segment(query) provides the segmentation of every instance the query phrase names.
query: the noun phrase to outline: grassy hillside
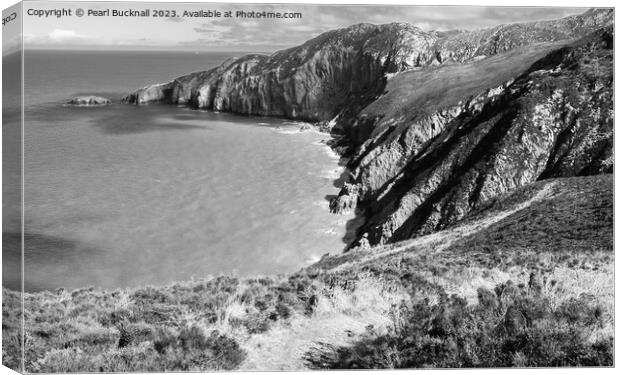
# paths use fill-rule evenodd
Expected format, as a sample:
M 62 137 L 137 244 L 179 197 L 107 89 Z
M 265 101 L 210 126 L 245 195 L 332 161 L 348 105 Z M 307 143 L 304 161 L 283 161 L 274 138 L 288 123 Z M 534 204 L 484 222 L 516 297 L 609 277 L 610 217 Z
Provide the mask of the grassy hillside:
M 345 254 L 325 257 L 318 263 L 293 275 L 241 279 L 222 277 L 179 283 L 167 286 L 107 291 L 88 290 L 25 293 L 26 371 L 35 372 L 206 370 L 294 370 L 308 368 L 348 368 L 613 365 L 613 175 L 544 180 L 493 201 L 458 225 L 427 236 L 383 247 L 353 250 Z M 3 289 L 3 364 L 19 366 L 19 293 Z
M 315 266 L 342 275 L 371 271 L 379 275 L 414 281 L 413 290 L 425 284 L 437 288 L 437 294 L 429 296 L 427 291 L 410 293 L 414 298 L 398 308 L 398 319 L 391 331 L 382 334 L 370 331 L 351 346 L 317 345 L 306 356 L 314 368 L 416 367 L 539 366 L 611 365 L 614 316 L 613 191 L 613 175 L 540 181 L 497 199 L 456 226 L 434 234 L 380 248 L 361 250 L 323 260 Z
M 461 64 L 449 64 L 418 70 L 412 70 L 400 73 L 392 77 L 387 83 L 384 94 L 362 111 L 361 116 L 378 117 L 389 119 L 396 119 L 398 123 L 413 120 L 417 117 L 430 114 L 444 108 L 457 105 L 459 101 L 490 88 L 495 88 L 522 74 L 535 62 L 545 56 L 550 52 L 571 43 L 570 39 L 551 43 L 539 43 L 500 54 L 495 55 L 485 59 Z

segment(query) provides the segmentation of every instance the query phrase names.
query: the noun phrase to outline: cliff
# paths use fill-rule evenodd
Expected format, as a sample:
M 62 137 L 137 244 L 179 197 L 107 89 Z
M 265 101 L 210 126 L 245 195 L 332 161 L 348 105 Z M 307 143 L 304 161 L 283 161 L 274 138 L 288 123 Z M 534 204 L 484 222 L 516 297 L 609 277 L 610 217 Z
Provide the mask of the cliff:
M 208 71 L 190 74 L 167 83 L 148 86 L 126 97 L 123 101 L 138 104 L 156 101 L 175 104 L 186 104 L 194 107 L 246 114 L 281 116 L 295 119 L 316 120 L 329 120 L 352 101 L 368 101 L 383 88 L 382 78 L 385 73 L 411 66 L 413 60 L 419 56 L 419 51 L 427 51 L 434 41 L 434 37 L 410 25 L 400 24 L 380 25 L 360 24 L 345 29 L 328 32 L 297 47 L 277 52 L 269 56 L 253 54 L 236 59 L 230 59 L 220 66 Z
M 333 212 L 360 208 L 367 220 L 359 231 L 359 238 L 367 237 L 371 245 L 397 241 L 441 229 L 457 221 L 486 201 L 511 190 L 543 178 L 606 173 L 612 170 L 613 9 L 597 9 L 559 20 L 515 24 L 474 31 L 425 32 L 411 25 L 399 23 L 382 25 L 361 24 L 325 33 L 301 45 L 269 55 L 251 55 L 229 60 L 213 69 L 180 77 L 170 82 L 145 87 L 123 98 L 124 102 L 138 104 L 160 102 L 244 114 L 276 116 L 328 123 L 337 139 L 333 145 L 347 157 L 350 177 L 331 204 Z
M 545 47 L 516 57 L 507 55 L 473 64 L 442 68 L 434 71 L 405 73 L 402 79 L 387 86 L 388 94 L 363 110 L 356 120 L 357 133 L 371 133 L 355 151 L 349 164 L 355 189 L 344 189 L 331 207 L 338 211 L 340 200 L 351 202 L 350 191 L 354 191 L 368 219 L 359 233 L 366 233 L 371 245 L 396 241 L 439 230 L 459 220 L 482 203 L 502 194 L 541 179 L 611 173 L 613 168 L 613 38 L 610 28 L 558 49 Z M 407 108 L 422 108 L 402 111 L 391 102 L 412 85 L 422 85 L 417 93 L 399 102 Z M 437 83 L 429 80 L 428 75 L 440 76 Z M 477 93 L 468 96 L 467 91 Z

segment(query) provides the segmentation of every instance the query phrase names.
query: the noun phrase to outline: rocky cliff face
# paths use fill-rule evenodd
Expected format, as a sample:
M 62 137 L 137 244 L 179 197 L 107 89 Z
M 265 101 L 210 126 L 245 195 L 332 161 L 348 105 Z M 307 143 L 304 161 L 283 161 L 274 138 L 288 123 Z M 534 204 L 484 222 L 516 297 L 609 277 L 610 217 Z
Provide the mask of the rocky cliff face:
M 407 24 L 370 25 L 362 24 L 325 33 L 299 46 L 269 55 L 250 55 L 230 60 L 213 69 L 180 77 L 170 82 L 148 86 L 127 96 L 124 102 L 137 104 L 160 102 L 245 114 L 276 116 L 315 121 L 330 121 L 339 140 L 334 146 L 346 153 L 351 177 L 330 207 L 337 212 L 358 207 L 364 210 L 367 221 L 358 234 L 374 244 L 400 240 L 439 229 L 455 222 L 487 200 L 538 179 L 610 172 L 613 165 L 612 154 L 613 10 L 599 9 L 559 20 L 506 25 L 474 31 L 426 32 Z
M 373 245 L 401 240 L 441 229 L 456 222 L 482 203 L 514 189 L 544 178 L 611 173 L 613 168 L 613 35 L 610 27 L 577 42 L 552 51 L 536 61 L 517 77 L 478 92 L 465 100 L 439 107 L 429 113 L 424 111 L 403 122 L 398 116 L 381 118 L 373 124 L 373 135 L 359 147 L 350 164 L 357 189 L 345 188 L 332 207 L 337 209 L 339 199 L 351 206 L 350 190 L 358 194 L 358 202 L 366 211 L 367 222 L 360 230 Z M 372 105 L 361 112 L 360 121 L 369 113 L 376 113 Z M 461 66 L 458 72 L 467 76 L 473 73 Z
M 178 104 L 186 104 L 198 108 L 247 114 L 275 116 L 309 120 L 329 120 L 351 102 L 367 102 L 383 88 L 383 74 L 408 67 L 420 58 L 419 51 L 427 51 L 434 41 L 433 36 L 410 25 L 400 24 L 380 25 L 361 24 L 344 29 L 326 33 L 297 47 L 277 52 L 269 56 L 261 55 L 248 55 L 238 59 L 232 59 L 214 69 L 181 77 L 168 83 L 148 86 L 126 97 L 125 102 L 140 104 L 157 101 Z

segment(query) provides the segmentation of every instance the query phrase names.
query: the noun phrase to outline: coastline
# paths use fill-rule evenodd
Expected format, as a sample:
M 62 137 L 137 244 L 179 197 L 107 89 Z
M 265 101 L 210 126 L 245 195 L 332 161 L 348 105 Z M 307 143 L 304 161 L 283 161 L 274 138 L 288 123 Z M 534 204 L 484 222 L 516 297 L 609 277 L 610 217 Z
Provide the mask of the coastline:
M 13 291 L 3 286 L 3 363 L 30 372 L 214 371 L 518 367 L 608 367 L 614 364 L 615 321 L 614 180 L 614 9 L 597 9 L 553 21 L 519 23 L 471 31 L 427 32 L 406 23 L 362 24 L 327 32 L 296 47 L 266 55 L 251 54 L 165 83 L 146 86 L 122 98 L 121 111 L 152 114 L 163 126 L 178 119 L 197 128 L 215 112 L 247 117 L 250 127 L 229 129 L 228 137 L 192 133 L 164 155 L 168 135 L 156 134 L 163 165 L 206 166 L 195 180 L 181 174 L 178 181 L 200 188 L 225 174 L 234 178 L 220 187 L 226 197 L 249 197 L 237 212 L 223 202 L 221 216 L 202 222 L 177 220 L 218 206 L 222 198 L 207 205 L 199 188 L 185 193 L 179 203 L 154 212 L 186 233 L 190 227 L 217 232 L 226 247 L 222 257 L 250 267 L 275 269 L 285 254 L 300 265 L 291 271 L 238 276 L 237 272 L 127 287 Z M 176 244 L 154 243 L 174 260 L 220 266 L 207 250 L 212 244 L 200 241 L 202 254 L 178 236 Z M 324 220 L 304 233 L 311 219 L 325 210 L 345 233 L 343 250 L 304 257 L 319 247 L 317 235 L 334 235 Z M 191 268 L 150 255 L 159 261 L 140 275 L 163 281 L 162 269 L 190 275 Z M 237 238 L 224 230 L 227 219 L 240 224 L 245 216 L 256 231 Z M 242 134 L 256 140 L 272 131 L 285 135 L 270 138 L 265 159 L 253 152 L 265 145 L 240 142 Z M 309 179 L 287 183 L 289 170 L 321 181 L 320 203 Z M 288 203 L 266 216 L 260 196 Z M 206 113 L 178 117 L 165 115 L 167 105 Z M 231 151 L 222 169 L 206 163 L 223 154 L 218 144 Z M 154 239 L 144 236 L 127 251 L 153 248 Z M 323 152 L 313 171 L 296 167 Z M 300 212 L 300 202 L 314 207 L 293 219 L 279 214 Z M 269 232 L 268 247 L 259 248 L 257 238 Z M 282 119 L 284 126 L 272 126 L 265 117 Z M 159 104 L 162 111 L 127 106 L 145 106 Z M 231 168 L 249 160 L 241 174 Z M 272 233 L 294 234 L 287 242 Z M 147 217 L 129 224 L 134 232 Z M 339 166 L 325 171 L 323 160 Z M 247 251 L 259 249 L 262 259 Z

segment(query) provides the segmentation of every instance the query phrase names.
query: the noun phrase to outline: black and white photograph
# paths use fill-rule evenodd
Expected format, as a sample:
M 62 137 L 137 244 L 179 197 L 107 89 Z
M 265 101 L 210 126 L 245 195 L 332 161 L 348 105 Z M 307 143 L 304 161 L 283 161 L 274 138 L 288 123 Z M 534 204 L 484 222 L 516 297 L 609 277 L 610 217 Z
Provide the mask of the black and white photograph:
M 614 138 L 614 2 L 459 4 L 352 2 L 295 3 L 120 1 L 2 1 L 2 365 L 19 373 L 105 373 L 550 368 L 609 369 L 615 367 Z

